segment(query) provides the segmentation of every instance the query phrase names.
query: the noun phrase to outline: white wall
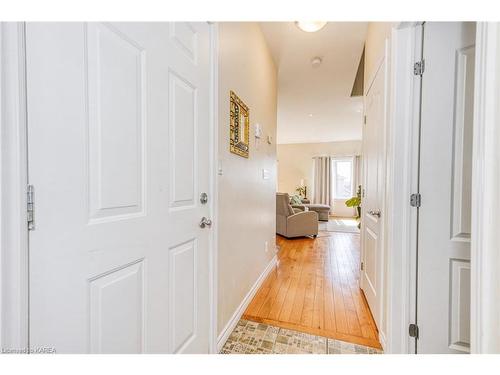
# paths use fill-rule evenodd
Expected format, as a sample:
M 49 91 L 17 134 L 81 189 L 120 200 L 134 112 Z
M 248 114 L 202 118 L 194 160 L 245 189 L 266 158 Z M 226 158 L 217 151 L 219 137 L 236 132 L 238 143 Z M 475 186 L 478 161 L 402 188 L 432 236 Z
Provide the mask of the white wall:
M 276 138 L 277 98 L 277 72 L 260 28 L 257 23 L 219 23 L 219 161 L 223 174 L 218 177 L 219 200 L 218 215 L 218 335 L 222 332 L 242 301 L 275 254 L 275 203 L 276 181 L 276 146 L 274 142 Z M 232 89 L 250 108 L 250 155 L 248 159 L 229 153 L 229 93 Z M 264 135 L 257 147 L 254 135 L 254 123 L 262 124 Z M 263 169 L 270 171 L 270 178 L 264 180 L 262 174 Z M 271 134 L 274 144 L 269 145 L 264 138 Z M 269 244 L 269 252 L 265 251 L 265 242 Z
M 313 156 L 330 156 L 335 157 L 359 155 L 361 152 L 361 141 L 346 141 L 344 142 L 306 143 L 292 144 L 281 144 L 277 145 L 278 164 L 278 191 L 293 194 L 297 194 L 295 190 L 300 184 L 301 179 L 304 179 L 307 187 L 307 197 L 311 197 L 313 186 Z M 345 206 L 345 200 L 335 200 L 333 209 L 331 213 L 338 216 L 355 216 L 355 210 Z

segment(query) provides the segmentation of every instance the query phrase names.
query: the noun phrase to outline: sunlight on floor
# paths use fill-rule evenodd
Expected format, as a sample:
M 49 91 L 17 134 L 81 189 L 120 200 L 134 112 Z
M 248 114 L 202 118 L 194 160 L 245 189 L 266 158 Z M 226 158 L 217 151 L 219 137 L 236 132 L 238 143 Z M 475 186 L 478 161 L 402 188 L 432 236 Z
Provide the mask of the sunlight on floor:
M 355 227 L 358 225 L 358 221 L 356 219 L 352 218 L 339 218 L 331 217 L 330 220 L 331 221 L 335 222 L 338 225 L 348 226 L 351 227 Z
M 358 224 L 358 220 L 354 218 L 338 217 L 330 217 L 328 222 L 324 221 L 319 221 L 319 230 L 321 231 L 336 232 L 340 232 L 359 233 Z

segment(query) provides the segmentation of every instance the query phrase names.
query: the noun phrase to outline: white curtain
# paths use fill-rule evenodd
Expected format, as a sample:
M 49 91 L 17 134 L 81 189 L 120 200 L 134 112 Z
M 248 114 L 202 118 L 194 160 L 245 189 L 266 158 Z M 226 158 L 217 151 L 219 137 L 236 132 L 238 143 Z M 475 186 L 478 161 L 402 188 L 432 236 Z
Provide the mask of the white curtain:
M 359 185 L 362 183 L 361 176 L 361 156 L 357 155 L 353 157 L 353 174 L 354 178 L 353 183 L 353 196 L 355 196 Z
M 312 202 L 316 204 L 325 204 L 331 206 L 332 200 L 332 179 L 331 162 L 331 158 L 327 156 L 323 156 L 319 157 L 313 157 L 313 187 Z

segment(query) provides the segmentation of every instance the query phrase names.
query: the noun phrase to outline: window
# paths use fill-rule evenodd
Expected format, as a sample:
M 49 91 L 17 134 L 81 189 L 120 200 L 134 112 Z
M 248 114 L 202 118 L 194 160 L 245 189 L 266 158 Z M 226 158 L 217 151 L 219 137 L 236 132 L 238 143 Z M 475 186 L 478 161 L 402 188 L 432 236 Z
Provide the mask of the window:
M 352 158 L 332 158 L 333 191 L 333 195 L 334 199 L 350 199 L 353 195 L 353 162 Z

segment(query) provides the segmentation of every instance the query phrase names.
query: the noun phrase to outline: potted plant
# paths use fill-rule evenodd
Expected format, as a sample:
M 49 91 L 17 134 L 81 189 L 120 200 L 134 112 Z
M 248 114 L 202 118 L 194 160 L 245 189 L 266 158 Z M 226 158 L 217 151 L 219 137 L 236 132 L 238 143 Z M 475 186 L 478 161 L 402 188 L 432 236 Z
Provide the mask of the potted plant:
M 356 196 L 346 200 L 345 205 L 348 207 L 356 207 L 357 217 L 355 218 L 359 219 L 361 216 L 361 185 L 359 185 L 357 191 Z M 360 226 L 360 224 L 358 224 L 358 229 Z
M 306 198 L 306 186 L 300 186 L 296 188 L 296 190 L 300 196 Z

